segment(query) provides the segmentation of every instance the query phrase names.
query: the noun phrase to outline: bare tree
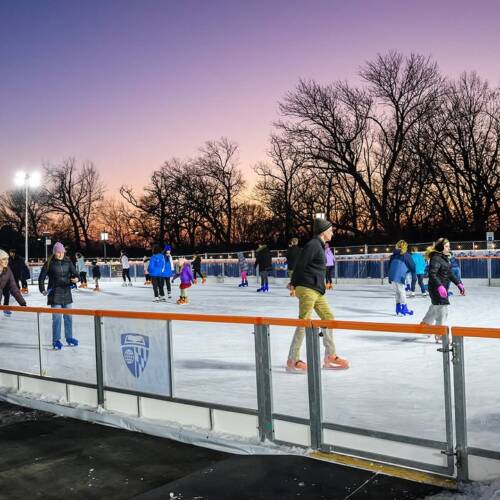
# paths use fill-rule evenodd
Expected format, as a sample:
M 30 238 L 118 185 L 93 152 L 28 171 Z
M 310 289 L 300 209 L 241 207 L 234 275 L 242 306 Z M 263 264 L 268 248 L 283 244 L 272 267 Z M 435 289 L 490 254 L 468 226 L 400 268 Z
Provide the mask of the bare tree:
M 90 247 L 90 230 L 97 217 L 99 207 L 104 198 L 104 188 L 97 171 L 92 162 L 84 162 L 79 168 L 75 158 L 68 158 L 58 166 L 47 165 L 45 168 L 48 185 L 45 189 L 48 201 L 48 205 L 53 212 L 67 217 L 71 221 L 76 248 L 81 250 L 81 242 L 84 241 L 86 246 Z
M 238 145 L 227 138 L 223 137 L 217 141 L 207 141 L 200 151 L 200 155 L 195 161 L 198 176 L 201 183 L 195 193 L 199 198 L 193 198 L 202 216 L 216 230 L 216 236 L 227 245 L 231 245 L 233 228 L 233 214 L 238 198 L 245 187 L 245 183 L 241 171 L 238 167 Z
M 24 190 L 7 191 L 6 193 L 0 195 L 0 225 L 10 223 L 19 234 L 25 232 L 26 207 L 26 203 Z M 43 191 L 37 190 L 30 192 L 28 207 L 28 215 L 29 235 L 35 238 L 39 238 L 49 223 L 50 219 L 50 210 L 46 193 Z

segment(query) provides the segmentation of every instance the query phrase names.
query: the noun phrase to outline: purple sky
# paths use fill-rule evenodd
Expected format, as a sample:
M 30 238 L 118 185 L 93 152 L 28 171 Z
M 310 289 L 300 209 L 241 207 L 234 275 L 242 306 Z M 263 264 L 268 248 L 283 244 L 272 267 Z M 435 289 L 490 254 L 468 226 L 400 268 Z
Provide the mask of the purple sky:
M 436 59 L 445 75 L 456 76 L 463 70 L 475 70 L 494 85 L 500 85 L 499 31 L 500 2 L 493 0 L 418 0 L 260 1 L 122 0 L 2 0 L 0 8 L 0 192 L 10 188 L 15 169 L 35 170 L 44 160 L 56 163 L 69 155 L 96 163 L 111 196 L 124 183 L 139 187 L 146 183 L 150 173 L 168 158 L 193 156 L 204 142 L 224 135 L 239 143 L 241 164 L 247 174 L 255 163 L 265 159 L 268 138 L 277 115 L 277 101 L 302 78 L 314 78 L 324 83 L 338 79 L 356 80 L 357 69 L 365 61 L 391 49 L 426 54 Z

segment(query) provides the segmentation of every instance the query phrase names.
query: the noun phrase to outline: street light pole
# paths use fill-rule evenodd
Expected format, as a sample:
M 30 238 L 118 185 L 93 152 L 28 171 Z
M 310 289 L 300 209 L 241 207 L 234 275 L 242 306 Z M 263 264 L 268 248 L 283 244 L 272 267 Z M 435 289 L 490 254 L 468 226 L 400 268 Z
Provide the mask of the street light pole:
M 34 188 L 40 185 L 41 177 L 38 172 L 31 173 L 19 172 L 15 175 L 14 181 L 17 186 L 25 188 L 25 255 L 25 261 L 28 266 L 29 260 L 29 250 L 28 246 L 29 240 L 29 188 L 32 187 Z
M 29 191 L 29 174 L 25 174 L 25 199 L 26 203 L 25 212 L 25 261 L 26 265 L 29 265 L 28 244 L 28 229 L 29 225 L 28 216 Z

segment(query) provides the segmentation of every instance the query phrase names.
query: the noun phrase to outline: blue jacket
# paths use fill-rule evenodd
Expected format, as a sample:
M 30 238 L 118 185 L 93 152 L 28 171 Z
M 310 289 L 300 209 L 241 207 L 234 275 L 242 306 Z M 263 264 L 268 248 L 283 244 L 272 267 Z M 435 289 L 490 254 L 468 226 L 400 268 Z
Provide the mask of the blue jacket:
M 164 255 L 164 266 L 161 275 L 161 277 L 167 278 L 171 277 L 173 273 L 172 264 L 172 257 L 169 255 Z
M 156 253 L 158 254 L 153 254 L 149 262 L 148 268 L 148 272 L 151 277 L 161 277 L 163 270 L 165 266 L 165 259 L 163 253 Z
M 405 283 L 406 275 L 409 272 L 415 273 L 415 265 L 413 260 L 410 254 L 408 253 L 401 254 L 401 250 L 396 249 L 393 253 L 389 261 L 389 268 L 388 273 L 389 283 L 394 282 Z
M 422 254 L 417 252 L 411 253 L 411 255 L 415 265 L 415 274 L 421 274 L 421 275 L 425 274 L 426 263 L 424 258 Z
M 460 265 L 458 259 L 452 254 L 450 254 L 449 262 L 452 269 L 460 269 Z

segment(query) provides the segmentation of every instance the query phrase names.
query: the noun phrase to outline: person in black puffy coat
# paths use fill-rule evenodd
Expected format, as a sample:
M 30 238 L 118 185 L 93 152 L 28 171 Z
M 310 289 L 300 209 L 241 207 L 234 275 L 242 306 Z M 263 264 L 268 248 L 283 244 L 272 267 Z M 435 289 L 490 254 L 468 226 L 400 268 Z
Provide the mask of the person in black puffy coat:
M 446 324 L 448 313 L 449 300 L 447 290 L 451 280 L 458 288 L 461 295 L 465 295 L 465 287 L 452 271 L 449 258 L 450 254 L 450 242 L 445 238 L 439 238 L 433 246 L 428 248 L 425 255 L 426 259 L 429 260 L 429 271 L 428 290 L 431 300 L 431 304 L 421 323 L 421 324 L 438 325 L 442 325 Z M 436 336 L 436 341 L 441 340 L 439 336 Z
M 71 287 L 78 282 L 78 274 L 74 265 L 66 255 L 64 246 L 58 241 L 54 246 L 52 254 L 42 268 L 39 278 L 39 289 L 42 294 L 47 296 L 47 303 L 53 308 L 71 308 L 72 301 Z M 59 350 L 62 348 L 61 337 L 61 314 L 52 314 L 52 340 L 54 349 Z M 72 330 L 72 316 L 64 314 L 64 330 L 66 342 L 70 346 L 78 346 L 78 341 L 73 337 Z M 48 276 L 48 290 L 45 289 L 45 280 Z
M 255 253 L 255 269 L 258 267 L 261 280 L 261 287 L 256 292 L 265 292 L 269 291 L 268 273 L 272 270 L 272 260 L 270 251 L 266 244 L 261 244 L 257 249 Z

